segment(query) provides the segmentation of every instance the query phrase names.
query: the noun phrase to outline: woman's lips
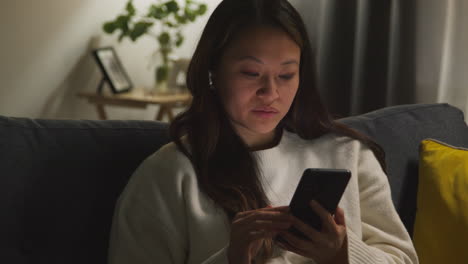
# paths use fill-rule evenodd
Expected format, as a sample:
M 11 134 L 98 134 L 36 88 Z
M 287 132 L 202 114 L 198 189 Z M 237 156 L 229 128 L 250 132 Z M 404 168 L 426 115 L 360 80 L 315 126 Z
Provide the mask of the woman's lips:
M 267 118 L 272 117 L 278 114 L 280 112 L 275 109 L 271 108 L 262 108 L 258 109 L 258 108 L 251 111 L 255 114 L 255 115 L 263 118 Z
M 258 107 L 252 110 L 255 112 L 266 112 L 276 113 L 280 112 L 276 109 L 272 107 L 266 106 L 262 107 Z

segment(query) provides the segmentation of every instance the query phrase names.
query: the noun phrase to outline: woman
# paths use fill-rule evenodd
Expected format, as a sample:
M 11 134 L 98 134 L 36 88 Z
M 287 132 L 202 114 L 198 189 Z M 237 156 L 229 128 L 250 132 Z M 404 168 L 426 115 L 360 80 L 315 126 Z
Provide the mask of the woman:
M 314 82 L 313 56 L 305 27 L 297 11 L 285 0 L 224 0 L 213 13 L 204 30 L 188 70 L 187 84 L 193 96 L 193 101 L 189 109 L 177 117 L 171 125 L 170 130 L 173 142 L 163 147 L 143 162 L 134 174 L 118 201 L 112 229 L 109 258 L 110 263 L 224 263 L 237 264 L 262 263 L 417 263 L 417 258 L 411 241 L 392 204 L 388 182 L 384 170 L 384 157 L 379 147 L 366 137 L 333 121 L 321 101 Z M 305 168 L 342 168 L 352 170 L 352 176 L 334 217 L 316 203 L 311 202 L 311 208 L 321 216 L 323 228 L 320 232 L 308 226 L 289 213 L 288 205 Z M 292 226 L 303 232 L 310 240 L 298 238 L 286 231 Z M 283 238 L 280 243 L 276 236 Z

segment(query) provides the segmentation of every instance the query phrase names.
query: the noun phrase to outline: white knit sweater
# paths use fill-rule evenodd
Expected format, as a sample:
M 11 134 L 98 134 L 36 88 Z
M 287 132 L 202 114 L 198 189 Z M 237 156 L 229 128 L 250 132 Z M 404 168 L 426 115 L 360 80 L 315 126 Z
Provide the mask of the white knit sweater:
M 156 263 L 193 264 L 228 264 L 227 253 L 230 234 L 230 224 L 223 210 L 218 207 L 204 194 L 198 189 L 196 176 L 188 158 L 179 151 L 174 144 L 170 143 L 159 150 L 144 161 L 135 172 L 118 201 L 116 206 L 110 240 L 109 264 L 152 264 Z M 349 264 L 402 263 L 419 263 L 410 238 L 392 204 L 388 180 L 371 150 L 360 142 L 346 137 L 329 134 L 314 140 L 303 140 L 295 134 L 285 131 L 279 144 L 272 148 L 254 152 L 258 160 L 264 186 L 268 197 L 274 206 L 288 205 L 305 168 L 338 168 L 351 170 L 352 177 L 339 205 L 344 210 L 348 236 L 348 246 Z M 275 246 L 275 257 L 268 263 L 315 263 L 314 261 Z

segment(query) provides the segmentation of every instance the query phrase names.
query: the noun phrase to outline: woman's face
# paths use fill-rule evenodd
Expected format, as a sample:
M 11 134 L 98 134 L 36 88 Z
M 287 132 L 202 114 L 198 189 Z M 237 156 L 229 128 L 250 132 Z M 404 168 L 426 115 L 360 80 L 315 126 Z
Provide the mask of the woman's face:
M 214 72 L 214 84 L 224 107 L 236 131 L 251 148 L 269 144 L 273 140 L 276 126 L 287 113 L 293 101 L 299 85 L 299 71 L 301 51 L 299 46 L 290 38 L 288 34 L 280 29 L 269 27 L 254 27 L 242 32 L 227 48 L 221 59 L 220 67 Z

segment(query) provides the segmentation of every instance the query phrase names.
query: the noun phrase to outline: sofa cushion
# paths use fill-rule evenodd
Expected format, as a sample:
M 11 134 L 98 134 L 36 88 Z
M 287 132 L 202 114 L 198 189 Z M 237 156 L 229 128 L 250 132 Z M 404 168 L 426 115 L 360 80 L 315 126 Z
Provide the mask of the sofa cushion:
M 468 241 L 468 194 L 468 149 L 457 148 L 435 140 L 430 139 L 422 141 L 420 151 L 418 198 L 417 200 L 418 208 L 415 224 L 414 243 L 421 263 L 429 264 L 442 263 L 458 263 L 462 260 L 468 260 L 468 252 L 466 248 Z
M 408 231 L 412 235 L 416 209 L 417 186 L 418 180 L 419 144 L 423 139 L 430 138 L 439 140 L 455 146 L 468 147 L 468 128 L 464 120 L 463 112 L 457 108 L 447 104 L 416 104 L 389 107 L 358 116 L 342 119 L 341 121 L 368 135 L 384 148 L 386 155 L 386 159 L 389 182 L 391 187 L 393 201 L 400 216 Z
M 111 220 L 116 199 L 127 182 L 129 177 L 142 160 L 158 149 L 163 144 L 168 142 L 167 124 L 155 122 L 127 121 L 86 121 L 38 120 L 0 117 L 0 170 L 1 174 L 0 197 L 0 263 L 106 263 L 107 247 Z

